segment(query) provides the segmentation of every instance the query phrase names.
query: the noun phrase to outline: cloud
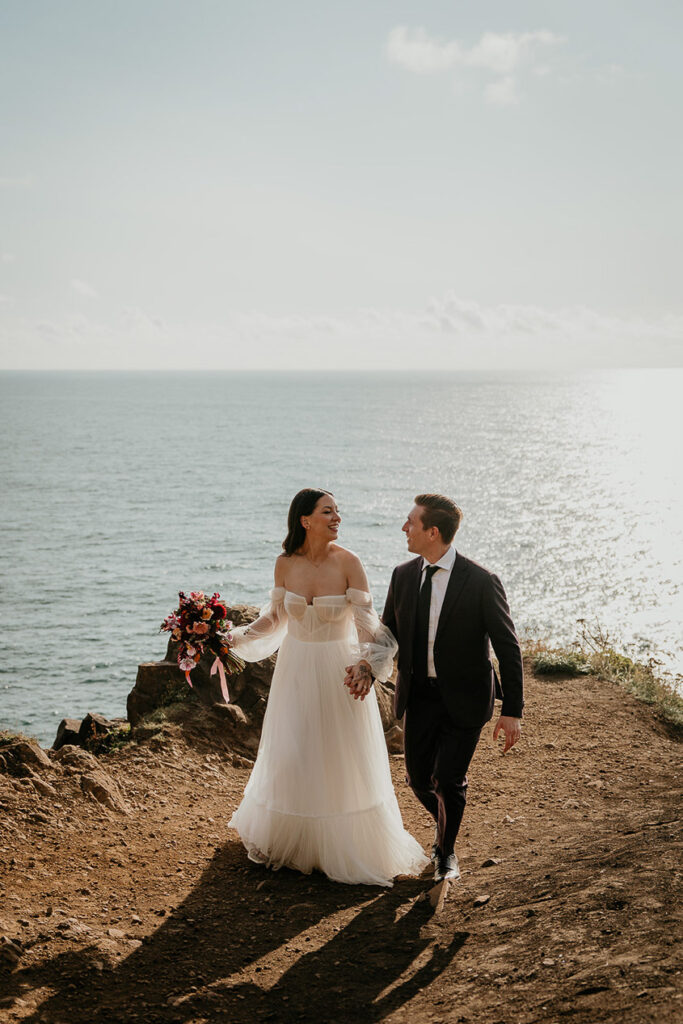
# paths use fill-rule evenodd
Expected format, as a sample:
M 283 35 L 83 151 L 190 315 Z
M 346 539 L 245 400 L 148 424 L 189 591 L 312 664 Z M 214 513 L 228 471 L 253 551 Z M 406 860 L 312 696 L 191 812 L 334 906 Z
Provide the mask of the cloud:
M 450 291 L 415 309 L 361 308 L 344 315 L 276 315 L 255 311 L 231 311 L 221 323 L 171 323 L 143 310 L 129 309 L 110 322 L 77 314 L 39 323 L 14 321 L 0 338 L 0 365 L 4 368 L 231 370 L 249 369 L 388 370 L 560 370 L 564 368 L 683 366 L 683 315 L 640 317 L 617 316 L 581 306 L 554 309 L 532 304 L 481 304 Z
M 435 75 L 458 70 L 461 74 L 476 71 L 486 79 L 495 76 L 495 81 L 485 81 L 483 92 L 486 101 L 493 104 L 510 106 L 519 102 L 516 76 L 530 68 L 537 75 L 549 74 L 550 68 L 547 63 L 536 64 L 537 54 L 564 42 L 563 38 L 545 29 L 530 32 L 486 33 L 472 46 L 468 47 L 458 39 L 444 40 L 432 36 L 422 27 L 412 28 L 397 26 L 389 32 L 384 51 L 389 61 L 415 74 Z
M 455 40 L 444 43 L 430 36 L 424 28 L 410 29 L 404 26 L 398 26 L 389 33 L 385 49 L 390 61 L 417 74 L 431 74 L 446 71 L 457 64 L 461 54 L 459 43 Z
M 70 281 L 70 289 L 80 296 L 91 298 L 95 298 L 99 297 L 98 292 L 88 283 L 81 279 L 75 278 Z
M 562 38 L 546 30 L 532 32 L 503 34 L 488 32 L 483 34 L 479 42 L 464 54 L 464 62 L 467 66 L 485 69 L 497 75 L 506 75 L 510 74 L 532 59 L 538 48 L 555 45 L 563 41 Z

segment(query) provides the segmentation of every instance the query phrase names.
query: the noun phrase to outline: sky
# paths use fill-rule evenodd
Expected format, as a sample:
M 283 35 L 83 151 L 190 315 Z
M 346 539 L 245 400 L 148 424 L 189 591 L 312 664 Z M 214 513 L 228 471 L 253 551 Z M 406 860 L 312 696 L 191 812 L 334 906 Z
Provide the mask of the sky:
M 0 369 L 443 369 L 683 365 L 683 205 L 682 60 L 683 5 L 673 0 L 518 0 L 343 0 L 241 0 L 0 0 Z

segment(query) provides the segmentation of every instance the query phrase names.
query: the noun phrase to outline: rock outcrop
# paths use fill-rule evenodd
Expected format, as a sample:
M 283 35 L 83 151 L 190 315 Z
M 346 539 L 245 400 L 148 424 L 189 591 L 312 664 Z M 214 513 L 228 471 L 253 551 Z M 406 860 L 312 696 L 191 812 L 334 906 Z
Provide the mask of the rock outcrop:
M 227 740 L 233 739 L 251 753 L 257 750 L 273 672 L 276 660 L 275 655 L 261 662 L 247 664 L 242 672 L 226 677 L 231 701 L 226 705 L 222 696 L 218 674 L 210 675 L 214 659 L 213 655 L 204 656 L 191 674 L 192 689 L 187 683 L 177 664 L 177 644 L 170 640 L 164 661 L 143 663 L 139 666 L 135 686 L 128 695 L 127 708 L 128 719 L 135 730 L 139 729 L 146 716 L 161 708 L 187 701 L 195 701 L 211 709 L 221 726 L 227 730 Z M 403 734 L 401 726 L 395 720 L 393 710 L 394 683 L 375 683 L 375 689 L 389 753 L 401 753 L 403 748 Z M 258 608 L 246 605 L 238 605 L 228 609 L 228 616 L 236 626 L 252 621 L 258 614 Z
M 79 731 L 82 723 L 81 719 L 64 718 L 60 723 L 58 727 L 56 737 L 52 746 L 52 750 L 57 750 L 66 745 L 78 745 Z
M 4 769 L 11 775 L 18 777 L 27 777 L 33 775 L 37 771 L 49 769 L 53 767 L 49 757 L 36 741 L 20 738 L 3 746 L 0 755 L 0 769 Z

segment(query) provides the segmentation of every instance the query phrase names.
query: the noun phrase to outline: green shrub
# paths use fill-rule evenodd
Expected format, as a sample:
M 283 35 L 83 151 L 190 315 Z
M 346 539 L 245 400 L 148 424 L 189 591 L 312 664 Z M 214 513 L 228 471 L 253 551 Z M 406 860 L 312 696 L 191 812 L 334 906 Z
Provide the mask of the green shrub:
M 569 648 L 550 648 L 542 642 L 526 639 L 525 652 L 531 659 L 536 674 L 593 675 L 599 679 L 616 683 L 636 698 L 651 707 L 656 717 L 671 727 L 675 733 L 683 733 L 683 677 L 667 677 L 662 671 L 660 662 L 653 658 L 645 662 L 636 661 L 615 648 L 613 637 L 598 623 L 590 625 L 584 620 L 579 620 L 578 640 Z
M 550 650 L 537 653 L 533 659 L 533 667 L 536 674 L 555 675 L 559 674 L 575 676 L 590 674 L 591 667 L 587 658 L 582 652 L 567 650 Z

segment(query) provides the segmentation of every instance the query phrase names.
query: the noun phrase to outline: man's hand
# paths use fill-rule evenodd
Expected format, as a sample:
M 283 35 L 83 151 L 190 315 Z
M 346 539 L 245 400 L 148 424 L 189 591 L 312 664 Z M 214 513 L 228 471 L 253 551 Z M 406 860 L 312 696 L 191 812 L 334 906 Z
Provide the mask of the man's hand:
M 509 716 L 505 716 L 501 715 L 496 724 L 493 734 L 493 739 L 495 742 L 501 730 L 505 733 L 505 743 L 502 752 L 503 754 L 513 747 L 515 743 L 519 740 L 521 733 L 521 719 Z
M 354 698 L 364 700 L 372 686 L 373 680 L 371 670 L 369 664 L 364 661 L 359 661 L 356 665 L 346 666 L 346 674 L 344 683 L 349 689 Z

